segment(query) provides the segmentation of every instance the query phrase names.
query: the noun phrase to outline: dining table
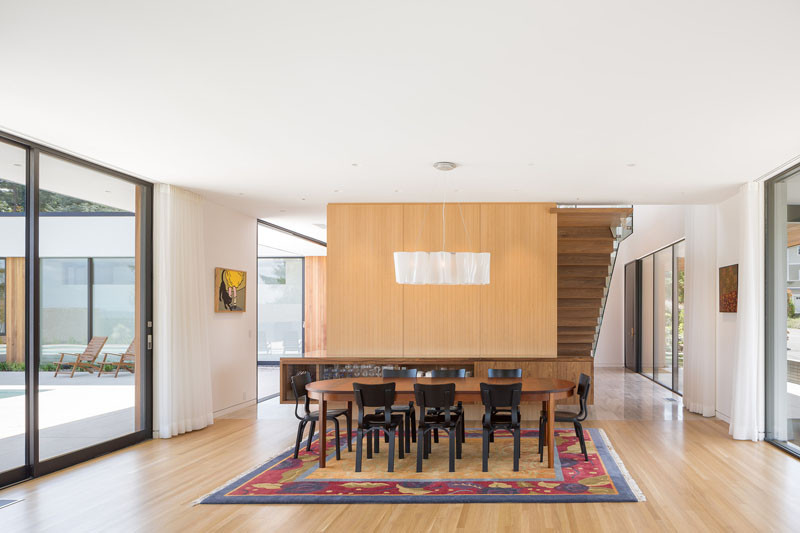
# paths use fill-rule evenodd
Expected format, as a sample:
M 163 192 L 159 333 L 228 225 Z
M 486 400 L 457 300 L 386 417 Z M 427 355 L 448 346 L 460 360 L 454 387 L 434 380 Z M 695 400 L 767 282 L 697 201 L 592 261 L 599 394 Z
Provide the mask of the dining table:
M 351 377 L 316 381 L 306 385 L 308 397 L 318 401 L 320 430 L 319 447 L 319 468 L 325 468 L 327 453 L 327 439 L 322 437 L 327 435 L 327 413 L 329 401 L 347 402 L 347 416 L 352 421 L 354 395 L 353 384 L 381 384 L 393 382 L 396 384 L 396 402 L 405 402 L 414 400 L 414 384 L 438 384 L 455 383 L 456 389 L 454 401 L 461 401 L 465 404 L 481 404 L 480 383 L 501 384 L 522 383 L 521 402 L 526 403 L 542 402 L 542 409 L 547 412 L 546 437 L 548 468 L 552 468 L 554 464 L 554 418 L 556 401 L 571 397 L 575 392 L 575 383 L 567 380 L 548 378 L 481 378 L 477 377 L 457 378 L 393 378 L 371 377 Z

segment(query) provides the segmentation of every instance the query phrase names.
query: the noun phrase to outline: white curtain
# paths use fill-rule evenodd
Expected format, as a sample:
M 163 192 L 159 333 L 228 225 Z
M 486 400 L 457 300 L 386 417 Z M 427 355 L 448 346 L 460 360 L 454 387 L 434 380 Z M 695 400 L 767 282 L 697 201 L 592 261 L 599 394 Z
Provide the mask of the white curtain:
M 752 182 L 743 185 L 739 192 L 741 219 L 739 238 L 739 247 L 737 333 L 737 349 L 733 371 L 731 412 L 729 432 L 734 439 L 755 441 L 763 438 L 764 418 L 764 327 L 764 242 L 763 183 Z
M 708 417 L 715 416 L 716 412 L 716 235 L 716 208 L 712 205 L 693 205 L 688 207 L 685 220 L 686 244 L 685 284 L 684 404 L 689 411 Z
M 168 185 L 156 185 L 154 203 L 154 383 L 155 387 L 154 436 L 164 438 L 203 428 L 213 423 L 210 363 L 207 334 L 207 312 L 208 298 L 204 297 L 211 288 L 205 272 L 203 198 L 189 191 Z

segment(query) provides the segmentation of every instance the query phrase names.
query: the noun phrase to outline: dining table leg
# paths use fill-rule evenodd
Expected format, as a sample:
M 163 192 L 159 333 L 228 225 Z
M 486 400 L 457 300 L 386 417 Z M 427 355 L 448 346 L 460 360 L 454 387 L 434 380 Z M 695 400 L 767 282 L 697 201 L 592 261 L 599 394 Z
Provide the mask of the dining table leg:
M 319 401 L 319 468 L 326 468 L 327 428 L 327 401 L 324 396 L 325 395 L 321 393 Z
M 552 394 L 549 394 L 547 404 L 547 438 L 548 460 L 548 468 L 554 468 L 554 446 L 555 438 L 554 440 L 555 417 L 555 401 Z

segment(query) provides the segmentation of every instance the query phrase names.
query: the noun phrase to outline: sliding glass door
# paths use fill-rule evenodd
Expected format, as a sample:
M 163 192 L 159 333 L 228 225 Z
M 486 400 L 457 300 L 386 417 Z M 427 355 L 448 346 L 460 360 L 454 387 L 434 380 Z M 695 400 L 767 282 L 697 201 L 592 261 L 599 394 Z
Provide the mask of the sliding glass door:
M 28 152 L 24 146 L 0 140 L 0 486 L 27 477 L 26 417 L 27 409 L 26 348 L 26 275 L 26 173 Z
M 641 374 L 680 394 L 683 390 L 683 376 L 684 286 L 685 243 L 680 241 L 630 263 L 630 272 L 641 272 L 639 284 L 633 282 L 627 290 L 639 290 L 638 297 L 626 297 L 626 315 L 639 316 L 641 342 L 631 343 L 629 349 L 639 353 L 626 354 L 627 367 L 640 369 Z
M 150 437 L 152 429 L 151 398 L 151 224 L 152 185 L 30 142 L 0 133 L 0 297 L 0 485 L 49 472 Z
M 766 183 L 767 217 L 766 252 L 766 351 L 766 439 L 800 457 L 800 167 L 795 167 Z

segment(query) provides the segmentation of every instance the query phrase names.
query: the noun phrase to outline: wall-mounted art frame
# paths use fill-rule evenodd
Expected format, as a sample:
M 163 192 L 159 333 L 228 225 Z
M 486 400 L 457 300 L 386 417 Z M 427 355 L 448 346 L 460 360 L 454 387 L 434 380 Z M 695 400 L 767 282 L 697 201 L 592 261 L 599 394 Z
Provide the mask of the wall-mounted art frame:
M 245 312 L 247 300 L 246 296 L 246 272 L 237 270 L 217 267 L 215 270 L 215 281 L 214 285 L 215 297 L 215 301 L 214 308 L 215 312 Z
M 736 313 L 738 309 L 738 264 L 735 264 L 719 268 L 719 312 L 726 313 Z

